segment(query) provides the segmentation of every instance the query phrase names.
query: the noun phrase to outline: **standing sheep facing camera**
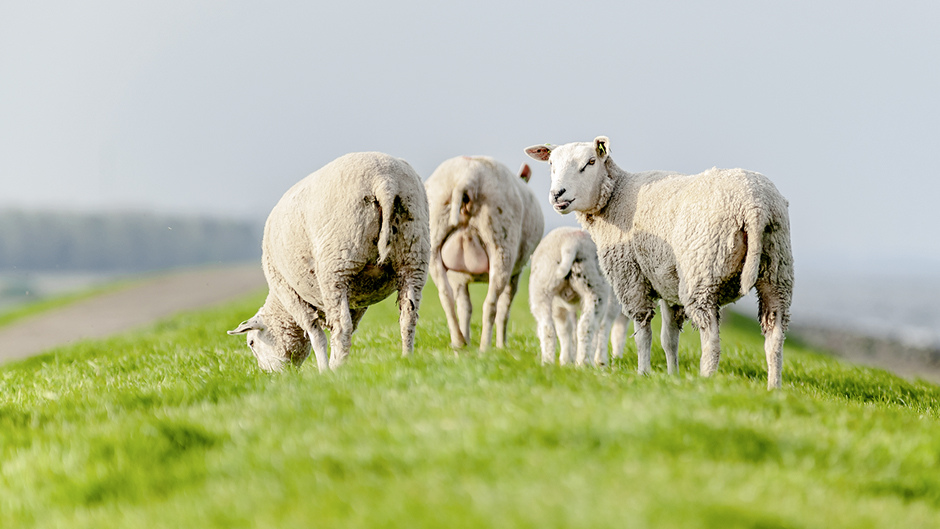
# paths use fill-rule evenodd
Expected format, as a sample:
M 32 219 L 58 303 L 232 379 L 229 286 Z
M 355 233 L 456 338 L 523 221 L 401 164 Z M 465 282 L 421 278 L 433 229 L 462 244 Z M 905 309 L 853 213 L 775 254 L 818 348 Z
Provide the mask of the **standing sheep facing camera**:
M 526 184 L 532 171 L 525 164 L 517 177 L 504 165 L 486 156 L 469 157 L 463 156 L 445 160 L 425 183 L 430 208 L 431 248 L 430 273 L 437 287 L 449 326 L 452 347 L 464 347 L 469 341 L 471 307 L 468 284 L 472 282 L 488 282 L 487 294 L 483 305 L 481 351 L 490 347 L 495 320 L 497 347 L 504 347 L 509 309 L 518 287 L 521 272 L 541 237 L 544 229 L 544 220 L 536 197 Z
M 608 334 L 613 324 L 614 357 L 621 356 L 626 338 L 626 328 L 629 323 L 600 268 L 597 255 L 597 248 L 587 232 L 576 228 L 562 227 L 551 231 L 539 244 L 532 256 L 529 280 L 530 310 L 537 321 L 543 364 L 554 364 L 556 335 L 560 345 L 559 364 L 565 365 L 573 362 L 577 365 L 607 365 Z M 581 314 L 575 327 L 575 315 L 579 308 Z M 576 342 L 576 357 L 572 349 L 572 342 Z
M 635 322 L 639 373 L 650 372 L 651 326 L 657 299 L 661 300 L 663 323 L 663 342 L 669 373 L 677 373 L 678 336 L 686 317 L 700 330 L 702 349 L 700 373 L 708 377 L 717 370 L 720 356 L 719 327 L 719 307 L 736 300 L 756 286 L 759 303 L 759 320 L 764 334 L 769 388 L 781 387 L 783 338 L 789 322 L 794 274 L 786 200 L 764 175 L 739 169 L 712 169 L 696 175 L 661 172 L 628 173 L 617 166 L 609 154 L 609 139 L 600 135 L 592 142 L 534 146 L 525 150 L 531 157 L 551 163 L 550 203 L 562 215 L 573 211 L 598 246 L 600 262 L 626 312 Z
M 247 334 L 247 341 L 261 368 L 267 371 L 279 371 L 289 362 L 299 366 L 309 354 L 312 342 L 320 371 L 340 366 L 349 355 L 352 334 L 368 307 L 384 299 L 397 289 L 403 357 L 412 353 L 422 289 L 426 282 L 430 242 L 427 199 L 420 178 L 407 162 L 381 153 L 352 153 L 338 158 L 291 187 L 273 209 L 266 222 L 262 246 L 262 266 L 270 289 L 264 304 L 254 316 L 228 334 Z M 328 358 L 324 326 L 332 332 Z

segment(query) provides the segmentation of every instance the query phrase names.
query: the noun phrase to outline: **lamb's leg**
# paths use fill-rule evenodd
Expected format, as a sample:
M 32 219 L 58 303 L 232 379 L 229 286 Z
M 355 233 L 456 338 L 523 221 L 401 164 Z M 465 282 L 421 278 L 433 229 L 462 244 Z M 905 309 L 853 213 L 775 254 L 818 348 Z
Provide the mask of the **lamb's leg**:
M 614 359 L 622 357 L 628 335 L 628 331 L 630 320 L 626 315 L 619 313 L 613 323 L 610 337 L 612 349 L 612 356 Z
M 608 365 L 608 344 L 610 340 L 612 327 L 619 315 L 621 315 L 619 303 L 613 297 L 613 292 L 608 292 L 607 308 L 603 313 L 598 330 L 594 340 L 594 361 L 596 366 L 604 366 Z M 621 342 L 621 355 L 622 353 L 622 344 Z
M 406 357 L 413 353 L 417 320 L 418 320 L 422 289 L 424 285 L 423 282 L 417 279 L 421 275 L 413 274 L 406 277 L 400 281 L 398 299 L 400 318 L 400 330 L 402 341 L 402 356 Z
M 662 322 L 661 337 L 661 343 L 665 353 L 667 362 L 667 369 L 669 374 L 678 375 L 678 353 L 679 337 L 684 321 L 684 313 L 681 306 L 672 306 L 664 300 L 660 300 Z
M 559 365 L 567 365 L 574 362 L 573 339 L 575 332 L 575 317 L 574 312 L 561 305 L 557 304 L 553 307 L 552 315 L 560 347 Z
M 605 314 L 600 321 L 600 325 L 595 334 L 592 347 L 594 356 L 594 365 L 599 366 L 604 366 L 608 365 L 608 345 L 613 319 Z
M 455 301 L 451 286 L 448 281 L 447 274 L 440 256 L 440 248 L 436 248 L 431 260 L 430 273 L 438 291 L 441 304 L 444 310 L 448 325 L 451 337 L 451 346 L 457 348 L 463 347 L 467 344 L 466 338 L 462 333 L 458 325 L 458 321 L 455 311 Z
M 593 357 L 595 341 L 594 340 L 604 312 L 606 311 L 606 303 L 601 304 L 601 299 L 590 293 L 586 293 L 582 296 L 581 303 L 581 313 L 577 327 L 577 351 L 576 364 L 580 366 L 593 364 Z
M 504 348 L 508 330 L 508 322 L 511 304 L 518 289 L 520 274 L 511 277 L 508 287 L 500 294 L 497 304 L 496 317 L 496 346 L 500 348 Z
M 537 296 L 534 300 L 531 307 L 534 318 L 536 319 L 541 348 L 541 360 L 542 364 L 554 364 L 555 360 L 555 345 L 556 335 L 555 328 L 552 317 L 552 296 L 549 292 L 549 294 Z
M 449 273 L 448 278 L 455 291 L 456 301 L 456 311 L 459 322 L 459 327 L 464 338 L 468 341 L 470 340 L 470 330 L 472 315 L 472 306 L 469 293 L 469 277 L 464 274 Z
M 502 252 L 497 249 L 490 261 L 489 281 L 487 294 L 482 309 L 482 331 L 480 345 L 480 350 L 485 352 L 491 345 L 494 325 L 497 314 L 497 304 L 500 297 L 504 295 L 509 296 L 510 270 L 508 257 Z

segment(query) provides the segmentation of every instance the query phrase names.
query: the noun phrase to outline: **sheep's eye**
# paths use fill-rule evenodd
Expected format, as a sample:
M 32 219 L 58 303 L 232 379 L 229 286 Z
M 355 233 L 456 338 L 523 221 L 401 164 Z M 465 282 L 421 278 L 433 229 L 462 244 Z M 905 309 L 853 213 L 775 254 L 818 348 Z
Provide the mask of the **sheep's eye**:
M 587 165 L 594 165 L 596 160 L 593 158 L 588 161 Z
M 255 342 L 255 341 L 253 338 L 251 341 L 250 339 L 248 343 L 249 347 L 253 347 Z

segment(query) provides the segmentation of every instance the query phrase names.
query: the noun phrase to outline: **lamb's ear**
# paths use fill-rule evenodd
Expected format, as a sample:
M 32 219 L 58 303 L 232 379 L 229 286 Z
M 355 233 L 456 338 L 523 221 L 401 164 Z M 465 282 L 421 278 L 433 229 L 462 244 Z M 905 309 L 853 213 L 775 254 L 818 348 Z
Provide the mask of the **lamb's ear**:
M 606 158 L 609 154 L 609 139 L 605 136 L 597 136 L 594 141 L 594 148 L 596 152 L 598 157 L 602 158 Z
M 519 171 L 519 177 L 523 179 L 524 181 L 528 183 L 531 177 L 532 171 L 528 164 L 524 163 L 523 164 Z
M 260 315 L 256 314 L 251 318 L 243 322 L 236 327 L 236 329 L 227 331 L 228 335 L 237 335 L 246 333 L 252 330 L 260 330 L 264 328 L 264 323 Z
M 529 147 L 525 149 L 526 154 L 532 158 L 541 161 L 548 161 L 551 152 L 556 146 L 549 144 L 545 144 L 543 145 L 537 145 Z

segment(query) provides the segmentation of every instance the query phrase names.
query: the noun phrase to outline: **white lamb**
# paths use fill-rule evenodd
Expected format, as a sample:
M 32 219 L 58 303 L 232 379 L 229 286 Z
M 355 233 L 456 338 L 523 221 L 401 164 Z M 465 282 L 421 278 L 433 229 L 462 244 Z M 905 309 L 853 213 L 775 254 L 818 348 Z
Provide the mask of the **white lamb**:
M 338 158 L 296 184 L 285 193 L 266 220 L 262 248 L 262 265 L 269 287 L 268 298 L 256 314 L 228 334 L 247 334 L 247 341 L 261 368 L 267 371 L 280 371 L 288 361 L 299 366 L 309 354 L 312 341 L 319 369 L 336 368 L 346 360 L 350 351 L 351 335 L 369 306 L 383 300 L 397 289 L 403 357 L 412 353 L 422 289 L 426 282 L 430 243 L 427 199 L 420 178 L 407 162 L 381 153 L 352 153 Z M 324 325 L 331 331 L 330 353 L 328 358 Z
M 527 164 L 523 166 L 517 177 L 507 167 L 491 158 L 482 156 L 468 157 L 454 157 L 442 163 L 425 183 L 430 209 L 432 255 L 430 273 L 438 289 L 449 327 L 453 347 L 464 347 L 469 341 L 471 306 L 468 288 L 469 282 L 489 282 L 483 307 L 480 350 L 486 350 L 491 344 L 494 320 L 496 328 L 496 347 L 504 347 L 510 305 L 517 290 L 521 272 L 543 233 L 544 220 L 536 197 L 526 184 L 531 173 Z
M 542 354 L 542 364 L 554 363 L 556 334 L 561 348 L 559 363 L 565 365 L 573 362 L 579 365 L 607 365 L 608 334 L 613 324 L 614 357 L 620 357 L 626 340 L 626 328 L 629 323 L 602 272 L 597 257 L 597 248 L 587 232 L 576 228 L 562 227 L 550 232 L 539 244 L 532 256 L 529 283 L 530 309 L 537 322 Z M 581 313 L 577 323 L 577 339 L 574 341 L 576 312 L 580 309 Z M 572 342 L 576 342 L 576 358 L 572 349 Z
M 600 262 L 628 316 L 635 321 L 639 373 L 650 372 L 651 322 L 659 298 L 663 318 L 662 341 L 670 374 L 677 372 L 678 335 L 686 317 L 700 329 L 702 346 L 701 375 L 711 376 L 719 364 L 719 307 L 737 299 L 756 286 L 759 303 L 759 317 L 764 335 L 769 388 L 780 387 L 784 336 L 789 320 L 793 281 L 793 261 L 791 251 L 787 203 L 767 177 L 739 169 L 712 169 L 693 176 L 664 172 L 629 173 L 619 168 L 609 155 L 609 139 L 602 136 L 589 143 L 572 143 L 560 146 L 542 145 L 525 149 L 531 157 L 551 163 L 552 182 L 549 201 L 562 215 L 573 211 L 598 246 Z

